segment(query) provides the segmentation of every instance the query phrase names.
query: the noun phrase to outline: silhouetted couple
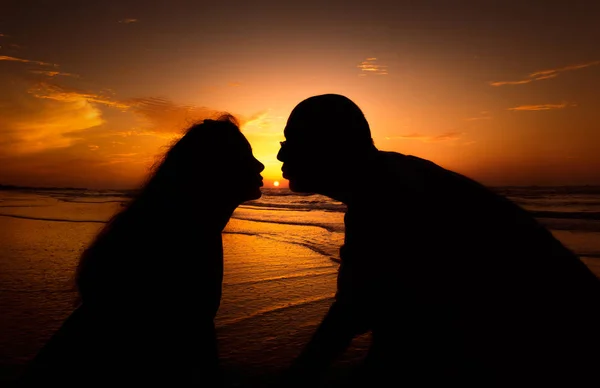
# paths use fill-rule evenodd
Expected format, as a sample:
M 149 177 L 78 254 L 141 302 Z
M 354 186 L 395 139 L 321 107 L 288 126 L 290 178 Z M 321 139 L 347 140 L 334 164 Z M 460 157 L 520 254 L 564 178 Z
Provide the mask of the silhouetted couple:
M 597 385 L 600 341 L 600 280 L 526 211 L 505 198 L 466 177 L 419 158 L 376 149 L 368 123 L 358 106 L 344 96 L 330 94 L 311 97 L 296 105 L 288 120 L 278 157 L 293 192 L 324 194 L 347 205 L 345 242 L 341 249 L 336 298 L 311 340 L 281 379 L 281 385 L 318 386 L 336 358 L 345 351 L 355 336 L 371 331 L 372 346 L 353 380 L 359 387 L 419 386 L 522 387 L 541 386 L 580 387 Z M 169 386 L 207 385 L 218 380 L 218 361 L 213 320 L 219 305 L 222 277 L 221 233 L 234 209 L 245 200 L 258 198 L 261 164 L 253 157 L 248 143 L 231 119 L 195 125 L 173 148 L 137 197 L 106 226 L 80 260 L 78 283 L 82 304 L 40 354 L 31 374 L 47 381 L 53 372 L 62 379 L 76 373 L 86 381 L 103 380 L 110 384 L 119 370 L 128 382 L 161 382 Z

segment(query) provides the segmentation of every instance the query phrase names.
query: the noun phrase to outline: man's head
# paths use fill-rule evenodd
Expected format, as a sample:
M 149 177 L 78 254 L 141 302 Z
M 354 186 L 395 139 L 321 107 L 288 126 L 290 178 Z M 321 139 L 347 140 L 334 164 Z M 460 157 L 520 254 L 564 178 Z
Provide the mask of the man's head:
M 345 96 L 334 94 L 325 94 L 311 97 L 299 103 L 290 114 L 284 133 L 285 138 L 277 157 L 283 164 L 282 169 L 284 178 L 289 180 L 291 190 L 298 192 L 319 193 L 328 195 L 346 190 L 351 180 L 362 179 L 355 174 L 362 161 L 376 150 L 372 140 L 369 125 L 359 107 Z

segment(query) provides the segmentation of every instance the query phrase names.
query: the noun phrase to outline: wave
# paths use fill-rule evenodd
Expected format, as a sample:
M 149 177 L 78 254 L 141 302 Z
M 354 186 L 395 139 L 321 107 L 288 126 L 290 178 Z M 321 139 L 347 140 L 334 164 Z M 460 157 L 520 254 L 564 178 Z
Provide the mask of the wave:
M 106 220 L 84 220 L 70 219 L 52 218 L 38 217 L 18 215 L 1 213 L 0 214 L 1 217 L 7 217 L 21 219 L 35 220 L 42 221 L 61 222 L 84 223 L 105 223 L 109 222 Z
M 256 233 L 241 231 L 224 231 L 221 233 L 226 234 L 234 234 L 239 235 L 256 236 L 260 236 L 260 234 Z
M 600 253 L 578 253 L 577 255 L 580 257 L 585 258 L 589 258 L 600 259 Z
M 319 196 L 318 194 L 308 193 L 297 193 L 292 191 L 288 189 L 280 189 L 264 188 L 260 191 L 262 191 L 263 195 L 270 196 L 301 196 L 306 197 L 315 196 Z
M 58 200 L 62 202 L 74 203 L 93 204 L 114 203 L 119 203 L 123 204 L 127 202 L 127 200 L 126 199 L 122 200 L 92 200 L 94 199 L 86 200 L 80 200 L 72 199 L 74 200 L 61 198 L 55 198 Z
M 267 238 L 277 241 L 285 243 L 292 244 L 300 246 L 307 248 L 320 255 L 327 257 L 334 262 L 339 264 L 340 260 L 337 256 L 337 252 L 339 251 L 339 247 L 332 248 L 334 253 L 320 247 L 324 244 L 305 242 L 307 241 L 294 241 L 288 238 L 283 237 L 281 238 L 270 237 L 264 236 L 260 236 Z
M 321 228 L 331 233 L 340 232 L 344 232 L 344 225 L 330 224 L 321 223 L 305 222 L 290 221 L 276 220 L 268 220 L 257 218 L 248 217 L 240 216 L 234 214 L 231 218 L 234 218 L 240 220 L 255 222 L 259 222 L 277 224 L 284 225 L 307 226 L 311 226 Z
M 241 231 L 228 231 L 226 230 L 222 232 L 225 234 L 232 234 L 254 236 L 275 241 L 304 247 L 320 255 L 328 258 L 332 261 L 339 264 L 340 261 L 336 254 L 340 248 L 338 247 L 333 248 L 331 252 L 326 249 L 320 247 L 324 244 L 305 242 L 307 241 L 295 241 L 292 239 L 284 237 L 277 237 L 274 235 L 256 233 Z
M 298 275 L 293 275 L 273 277 L 259 280 L 246 281 L 236 282 L 224 282 L 223 285 L 226 286 L 251 285 L 266 283 L 283 280 L 283 281 L 292 279 L 311 278 L 325 276 L 337 276 L 337 269 L 330 267 L 319 267 L 321 268 L 330 270 L 329 272 L 315 273 L 304 274 Z
M 40 207 L 47 207 L 50 205 L 0 205 L 0 208 L 23 208 Z
M 596 185 L 585 185 L 581 186 L 513 186 L 491 187 L 492 190 L 506 196 L 524 197 L 527 198 L 552 196 L 561 195 L 600 195 L 600 186 Z
M 568 212 L 546 211 L 530 211 L 530 214 L 537 218 L 544 218 L 567 219 L 590 220 L 600 220 L 600 212 Z
M 275 209 L 285 211 L 310 211 L 319 210 L 335 212 L 342 212 L 346 211 L 346 206 L 342 204 L 331 203 L 327 203 L 320 201 L 297 201 L 293 203 L 281 203 L 258 201 L 248 202 L 241 206 L 249 208 L 249 207 L 264 208 Z
M 600 200 L 566 200 L 562 201 L 549 198 L 545 198 L 540 200 L 531 200 L 522 198 L 513 201 L 526 209 L 554 209 L 558 208 L 578 210 L 582 209 L 591 210 L 600 210 Z
M 227 326 L 239 323 L 247 320 L 256 318 L 265 315 L 278 312 L 285 310 L 299 308 L 304 308 L 309 305 L 333 300 L 333 295 L 330 296 L 310 298 L 289 302 L 264 309 L 258 311 L 254 313 L 241 317 L 219 320 L 216 321 L 217 326 Z

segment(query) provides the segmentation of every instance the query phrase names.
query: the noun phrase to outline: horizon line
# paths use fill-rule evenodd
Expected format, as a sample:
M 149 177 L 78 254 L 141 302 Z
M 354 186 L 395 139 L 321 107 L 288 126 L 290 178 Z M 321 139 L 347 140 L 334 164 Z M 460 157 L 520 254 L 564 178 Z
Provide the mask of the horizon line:
M 62 186 L 28 186 L 9 184 L 4 184 L 0 183 L 0 190 L 61 190 L 84 191 L 136 191 L 142 189 L 138 187 L 130 188 L 94 188 L 84 187 Z M 600 187 L 600 183 L 591 183 L 587 184 L 574 184 L 542 185 L 538 184 L 520 185 L 511 184 L 503 185 L 484 185 L 485 187 L 492 188 L 571 188 L 594 187 Z M 290 190 L 289 187 L 264 187 L 261 189 L 282 190 Z

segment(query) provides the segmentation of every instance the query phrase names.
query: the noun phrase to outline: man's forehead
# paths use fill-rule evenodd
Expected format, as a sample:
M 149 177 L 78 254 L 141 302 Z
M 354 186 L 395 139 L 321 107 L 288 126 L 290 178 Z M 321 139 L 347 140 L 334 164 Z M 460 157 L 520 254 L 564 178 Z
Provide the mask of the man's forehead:
M 287 123 L 284 129 L 284 136 L 287 138 L 294 137 L 292 138 L 297 138 L 310 137 L 313 133 L 316 125 L 306 122 L 302 122 L 297 120 L 291 121 L 290 119 Z
M 301 137 L 303 132 L 301 127 L 296 123 L 292 123 L 288 122 L 285 127 L 284 130 L 284 135 L 286 138 L 293 137 Z

